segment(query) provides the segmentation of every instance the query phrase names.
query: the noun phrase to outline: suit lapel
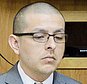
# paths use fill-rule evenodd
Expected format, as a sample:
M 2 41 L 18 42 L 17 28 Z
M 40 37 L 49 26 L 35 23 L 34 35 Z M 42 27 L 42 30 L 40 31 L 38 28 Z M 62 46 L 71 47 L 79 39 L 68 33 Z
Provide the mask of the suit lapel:
M 54 74 L 53 80 L 53 84 L 67 84 L 64 80 L 63 82 L 61 75 L 55 71 Z
M 17 69 L 17 63 L 7 74 L 5 80 L 5 84 L 23 84 L 23 83 Z

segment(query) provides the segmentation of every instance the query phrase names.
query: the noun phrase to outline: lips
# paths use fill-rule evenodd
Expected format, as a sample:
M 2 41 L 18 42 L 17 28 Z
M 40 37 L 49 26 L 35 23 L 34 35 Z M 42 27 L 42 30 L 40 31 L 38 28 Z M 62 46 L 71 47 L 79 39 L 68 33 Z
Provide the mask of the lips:
M 51 56 L 47 56 L 43 58 L 42 59 L 42 60 L 46 60 L 51 61 L 56 60 L 55 57 Z

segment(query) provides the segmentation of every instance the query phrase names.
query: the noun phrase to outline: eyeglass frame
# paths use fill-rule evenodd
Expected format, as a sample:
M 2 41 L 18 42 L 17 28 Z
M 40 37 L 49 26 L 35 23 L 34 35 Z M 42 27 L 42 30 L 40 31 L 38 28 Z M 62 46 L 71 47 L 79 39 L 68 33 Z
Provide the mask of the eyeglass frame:
M 58 34 L 54 34 L 44 33 L 45 34 L 49 35 L 48 36 L 47 40 L 43 42 L 42 42 L 35 40 L 34 34 L 38 33 L 42 33 L 44 32 L 32 32 L 30 33 L 13 33 L 14 35 L 19 36 L 28 36 L 28 35 L 32 36 L 33 40 L 40 43 L 44 43 L 47 42 L 50 36 L 53 36 L 54 41 L 57 43 L 65 43 L 67 40 L 66 38 L 65 39 L 65 42 L 57 42 L 55 41 L 55 37 L 54 36 Z M 68 35 L 64 33 L 57 33 L 59 34 L 63 34 L 64 36 L 65 37 L 67 37 L 68 39 Z

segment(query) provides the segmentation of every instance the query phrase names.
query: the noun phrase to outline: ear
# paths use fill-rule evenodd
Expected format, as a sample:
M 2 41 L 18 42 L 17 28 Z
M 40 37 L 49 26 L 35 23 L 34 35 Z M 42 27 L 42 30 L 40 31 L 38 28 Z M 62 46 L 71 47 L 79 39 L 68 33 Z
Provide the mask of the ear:
M 12 34 L 11 36 L 10 34 L 8 41 L 10 46 L 13 50 L 15 53 L 19 55 L 19 41 L 18 37 Z

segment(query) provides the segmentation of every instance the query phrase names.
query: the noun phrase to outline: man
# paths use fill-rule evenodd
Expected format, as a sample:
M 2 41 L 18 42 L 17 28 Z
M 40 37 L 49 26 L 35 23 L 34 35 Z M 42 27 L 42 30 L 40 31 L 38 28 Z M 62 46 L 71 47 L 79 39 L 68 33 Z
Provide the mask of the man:
M 54 7 L 51 5 L 47 3 L 42 2 L 38 2 L 30 5 L 28 5 L 19 10 L 14 19 L 13 28 L 13 34 L 10 35 L 9 39 L 9 43 L 14 52 L 19 55 L 19 61 L 11 70 L 4 74 L 0 76 L 0 84 L 80 84 L 80 83 L 73 79 L 67 77 L 63 75 L 56 72 L 55 71 L 58 66 L 58 65 L 62 59 L 65 47 L 65 39 L 67 36 L 65 33 L 65 22 L 63 17 L 59 11 Z

